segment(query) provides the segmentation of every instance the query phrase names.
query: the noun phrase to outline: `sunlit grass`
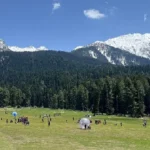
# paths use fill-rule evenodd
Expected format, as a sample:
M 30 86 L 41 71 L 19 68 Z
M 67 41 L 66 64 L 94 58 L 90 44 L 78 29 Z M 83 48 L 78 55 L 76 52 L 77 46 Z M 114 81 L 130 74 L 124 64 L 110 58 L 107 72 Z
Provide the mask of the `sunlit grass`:
M 142 119 L 137 119 L 121 117 L 111 116 L 100 116 L 92 117 L 93 122 L 91 126 L 93 128 L 90 130 L 80 130 L 78 125 L 77 120 L 87 114 L 88 112 L 54 110 L 38 108 L 31 108 L 33 109 L 28 108 L 15 110 L 17 109 L 8 109 L 8 114 L 5 114 L 4 109 L 0 109 L 0 118 L 3 118 L 0 121 L 0 149 L 3 150 L 60 150 L 106 150 L 145 150 L 150 149 L 150 129 L 149 124 L 145 129 L 142 125 Z M 6 124 L 6 119 L 13 119 L 11 112 L 13 111 L 17 111 L 19 116 L 29 116 L 30 126 L 25 126 L 20 123 L 19 124 L 11 123 Z M 51 114 L 52 120 L 50 127 L 48 126 L 46 117 L 43 124 L 40 117 L 38 117 L 43 114 Z M 99 119 L 103 121 L 105 118 L 107 121 L 107 125 L 99 124 L 101 125 L 95 125 L 94 122 L 95 119 Z M 62 116 L 57 117 L 53 117 L 54 112 L 62 112 Z M 120 122 L 122 122 L 124 126 L 120 127 Z M 73 122 L 73 116 L 76 119 Z M 114 125 L 117 123 L 117 126 Z M 68 121 L 66 124 L 66 120 Z

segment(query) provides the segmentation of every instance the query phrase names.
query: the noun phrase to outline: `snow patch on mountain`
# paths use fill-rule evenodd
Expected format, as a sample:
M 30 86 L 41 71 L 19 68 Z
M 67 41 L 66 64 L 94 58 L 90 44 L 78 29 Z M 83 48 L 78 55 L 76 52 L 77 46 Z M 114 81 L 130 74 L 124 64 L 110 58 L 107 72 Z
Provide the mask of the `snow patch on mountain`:
M 38 48 L 31 46 L 23 48 L 15 46 L 7 46 L 4 41 L 5 40 L 0 39 L 0 51 L 10 51 L 19 52 L 23 52 L 27 51 L 28 52 L 43 51 L 48 50 L 45 46 L 41 46 Z
M 42 46 L 38 48 L 36 48 L 32 46 L 27 47 L 23 48 L 18 47 L 14 46 L 10 46 L 8 47 L 11 51 L 18 52 L 25 52 L 25 51 L 29 52 L 42 51 L 48 50 L 46 47 Z
M 143 57 L 148 58 L 150 59 L 150 35 L 149 33 L 145 34 L 134 33 L 136 34 L 131 34 L 125 35 L 110 39 L 104 42 L 106 43 L 106 44 L 114 47 L 117 48 L 127 51 L 138 56 L 139 56 Z
M 126 66 L 127 65 L 126 60 L 126 58 L 122 56 L 123 57 L 118 58 L 118 61 L 124 66 Z
M 104 49 L 102 49 L 98 48 L 98 49 L 102 55 L 104 55 L 108 61 L 110 63 L 115 65 L 115 63 L 112 59 L 110 55 L 108 55 L 107 51 Z
M 77 50 L 84 47 L 85 46 L 77 46 L 77 47 L 73 49 L 76 50 Z
M 111 57 L 112 56 L 108 54 L 108 49 L 109 51 L 108 44 L 107 46 L 104 42 L 100 41 L 97 41 L 93 43 L 88 46 L 93 46 L 97 47 L 97 49 L 101 54 L 105 56 L 109 63 L 114 64 L 115 64 L 115 63 Z
M 89 50 L 89 53 L 92 58 L 97 59 L 97 54 L 95 53 L 91 50 Z

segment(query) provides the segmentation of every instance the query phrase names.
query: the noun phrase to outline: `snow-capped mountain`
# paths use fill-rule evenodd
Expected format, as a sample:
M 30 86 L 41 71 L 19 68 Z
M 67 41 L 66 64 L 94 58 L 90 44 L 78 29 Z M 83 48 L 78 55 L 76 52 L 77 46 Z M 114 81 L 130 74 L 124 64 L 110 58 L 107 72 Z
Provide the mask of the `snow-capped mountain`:
M 77 50 L 71 51 L 76 55 L 81 56 L 88 57 L 96 59 L 101 62 L 106 63 L 110 63 L 110 64 L 126 66 L 133 65 L 143 65 L 150 64 L 150 60 L 139 56 L 137 56 L 126 51 L 116 48 L 113 47 L 106 44 L 102 42 L 96 42 L 94 43 L 89 45 L 85 47 L 81 48 Z
M 9 51 L 9 48 L 8 47 L 3 40 L 0 39 L 0 52 L 3 51 Z
M 136 33 L 138 34 L 130 34 L 121 36 L 105 41 L 106 44 L 112 46 L 116 48 L 120 48 L 121 49 L 129 52 L 138 56 L 144 57 L 150 59 L 150 34 L 146 33 L 148 34 L 142 34 Z
M 142 60 L 142 64 L 146 62 L 145 61 L 149 64 L 150 56 L 150 34 L 141 34 L 138 33 L 134 34 L 130 34 L 121 36 L 105 41 L 97 41 L 93 43 L 86 46 L 82 46 L 78 47 L 75 49 L 73 50 L 80 50 L 84 48 L 86 49 L 90 47 L 92 47 L 88 52 L 88 56 L 93 58 L 96 59 L 100 59 L 96 56 L 98 56 L 98 52 L 106 58 L 109 63 L 113 64 L 122 65 L 127 66 L 125 65 L 133 64 L 140 65 L 141 63 L 140 61 Z M 94 47 L 98 50 L 97 51 L 95 54 L 95 49 L 93 52 L 93 46 Z M 148 61 L 146 60 L 147 58 L 148 60 Z M 85 55 L 85 52 L 84 53 Z
M 139 65 L 150 64 L 150 34 L 141 34 L 137 33 L 135 34 L 131 34 L 125 35 L 110 39 L 106 41 L 97 41 L 91 44 L 84 46 L 78 46 L 71 52 L 79 56 L 85 56 L 96 59 L 99 61 L 106 63 L 110 63 L 116 65 L 125 65 L 123 66 L 132 65 Z M 7 46 L 3 40 L 0 40 L 0 51 L 7 51 L 22 52 L 26 52 L 24 51 L 30 52 L 43 51 L 48 50 L 46 47 L 42 46 L 38 48 L 32 46 L 28 47 L 22 48 L 15 46 Z
M 36 48 L 32 46 L 27 47 L 23 48 L 18 47 L 14 46 L 8 46 L 8 47 L 11 51 L 18 52 L 23 52 L 28 51 L 29 52 L 42 51 L 48 50 L 46 47 L 42 46 L 38 48 Z
M 137 33 L 133 34 L 129 34 L 125 35 L 110 39 L 106 41 L 97 41 L 89 45 L 86 46 L 95 46 L 100 47 L 98 46 L 102 44 L 101 43 L 107 44 L 107 45 L 124 50 L 129 52 L 130 53 L 134 54 L 138 56 L 150 59 L 150 33 L 142 34 Z M 84 46 L 80 46 L 75 49 L 76 50 L 77 50 L 81 48 L 82 47 Z
M 7 46 L 4 41 L 0 39 L 0 52 L 3 51 L 10 51 L 19 52 L 23 52 L 27 51 L 28 52 L 43 51 L 48 50 L 45 46 L 41 46 L 38 48 L 31 46 L 23 48 L 22 48 L 15 46 Z

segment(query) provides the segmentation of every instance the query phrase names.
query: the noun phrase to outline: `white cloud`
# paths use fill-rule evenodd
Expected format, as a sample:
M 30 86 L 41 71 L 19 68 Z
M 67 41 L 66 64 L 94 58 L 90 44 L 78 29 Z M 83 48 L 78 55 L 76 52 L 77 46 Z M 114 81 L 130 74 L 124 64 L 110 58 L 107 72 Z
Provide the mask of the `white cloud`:
M 59 9 L 61 6 L 62 5 L 58 2 L 54 3 L 53 4 L 53 11 Z
M 148 18 L 148 14 L 144 14 L 144 22 L 146 22 Z
M 100 19 L 106 17 L 105 14 L 102 13 L 98 10 L 94 9 L 90 9 L 88 10 L 84 10 L 84 15 L 89 18 L 92 19 Z

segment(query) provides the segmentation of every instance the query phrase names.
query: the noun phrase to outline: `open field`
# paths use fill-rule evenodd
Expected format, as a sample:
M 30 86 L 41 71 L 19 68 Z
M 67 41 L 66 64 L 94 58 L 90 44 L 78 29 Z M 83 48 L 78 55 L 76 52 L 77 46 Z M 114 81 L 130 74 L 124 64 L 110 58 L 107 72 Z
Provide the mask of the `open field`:
M 53 110 L 47 109 L 37 108 L 13 109 L 8 109 L 8 114 L 5 114 L 4 109 L 0 109 L 0 118 L 2 117 L 3 120 L 0 120 L 0 149 L 3 150 L 131 150 L 146 150 L 150 149 L 150 131 L 149 120 L 148 125 L 145 129 L 142 125 L 142 119 L 137 119 L 121 117 L 109 116 L 98 116 L 90 118 L 94 121 L 96 119 L 107 120 L 107 125 L 99 124 L 101 125 L 95 125 L 93 122 L 91 126 L 93 128 L 90 130 L 83 130 L 79 129 L 79 125 L 77 124 L 77 120 L 87 114 L 87 112 Z M 11 113 L 13 110 L 17 111 L 19 116 L 29 116 L 30 126 L 25 126 L 20 123 L 19 124 L 11 123 L 6 124 L 6 119 L 13 119 Z M 56 117 L 52 117 L 51 127 L 48 127 L 46 117 L 43 124 L 39 116 L 45 114 L 53 114 L 56 112 L 62 112 L 62 116 Z M 122 122 L 124 126 L 120 127 L 120 122 Z M 73 122 L 73 116 L 76 119 Z M 117 126 L 113 125 L 117 122 Z M 68 123 L 65 123 L 67 119 Z

